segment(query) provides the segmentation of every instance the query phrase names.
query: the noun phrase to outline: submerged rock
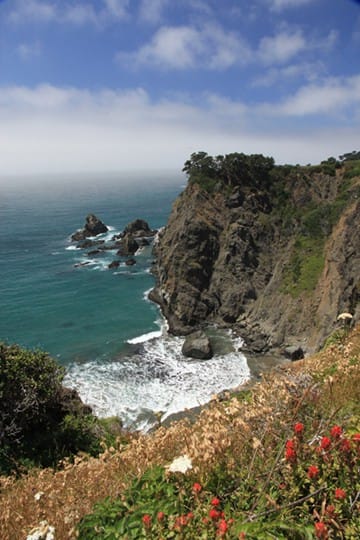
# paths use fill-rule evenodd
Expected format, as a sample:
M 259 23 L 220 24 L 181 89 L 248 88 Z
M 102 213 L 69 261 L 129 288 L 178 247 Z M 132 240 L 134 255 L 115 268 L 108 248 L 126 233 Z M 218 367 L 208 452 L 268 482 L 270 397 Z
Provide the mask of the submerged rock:
M 210 341 L 207 335 L 203 331 L 199 330 L 194 332 L 187 336 L 183 345 L 182 349 L 182 353 L 184 356 L 203 360 L 212 358 L 213 353 Z

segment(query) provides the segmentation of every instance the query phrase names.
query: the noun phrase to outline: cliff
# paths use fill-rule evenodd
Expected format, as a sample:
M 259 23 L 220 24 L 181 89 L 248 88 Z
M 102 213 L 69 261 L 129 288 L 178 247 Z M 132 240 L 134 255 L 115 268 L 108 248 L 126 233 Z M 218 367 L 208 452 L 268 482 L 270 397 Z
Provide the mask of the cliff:
M 190 178 L 187 187 L 175 202 L 167 226 L 161 231 L 155 248 L 157 285 L 150 297 L 160 305 L 173 334 L 186 334 L 199 327 L 210 324 L 231 328 L 244 338 L 248 349 L 257 352 L 295 346 L 306 352 L 317 350 L 328 335 L 339 325 L 338 314 L 350 311 L 354 322 L 360 318 L 360 170 L 358 161 L 338 162 L 332 158 L 318 166 L 275 166 L 270 158 L 237 154 L 212 158 L 204 153 L 196 154 L 184 166 Z M 233 169 L 229 176 L 227 166 L 231 157 Z

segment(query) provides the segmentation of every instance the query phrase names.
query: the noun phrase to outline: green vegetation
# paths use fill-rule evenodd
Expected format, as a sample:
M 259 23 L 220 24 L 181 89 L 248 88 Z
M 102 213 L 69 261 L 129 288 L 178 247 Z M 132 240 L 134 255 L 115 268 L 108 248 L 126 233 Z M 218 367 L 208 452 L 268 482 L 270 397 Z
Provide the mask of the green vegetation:
M 64 388 L 62 384 L 64 370 L 45 352 L 25 350 L 16 345 L 10 346 L 0 343 L 0 473 L 19 472 L 22 468 L 35 465 L 56 465 L 58 461 L 66 456 L 75 454 L 81 450 L 96 454 L 100 452 L 97 421 L 88 408 L 84 406 L 75 392 Z
M 299 296 L 302 292 L 310 292 L 314 290 L 323 269 L 324 264 L 323 247 L 323 242 L 321 238 L 314 237 L 298 236 L 293 248 L 293 251 L 288 264 L 285 268 L 283 274 L 283 279 L 282 292 L 291 294 L 295 298 Z
M 244 186 L 248 186 L 256 188 L 265 188 L 269 185 L 270 177 L 270 173 L 274 166 L 274 159 L 271 157 L 265 157 L 260 154 L 246 155 L 242 153 L 233 153 L 225 155 L 219 155 L 215 157 L 210 156 L 205 152 L 198 152 L 192 154 L 189 160 L 185 162 L 183 170 L 188 176 L 190 183 L 198 183 L 205 191 L 212 192 L 217 187 L 222 190 L 225 187 Z

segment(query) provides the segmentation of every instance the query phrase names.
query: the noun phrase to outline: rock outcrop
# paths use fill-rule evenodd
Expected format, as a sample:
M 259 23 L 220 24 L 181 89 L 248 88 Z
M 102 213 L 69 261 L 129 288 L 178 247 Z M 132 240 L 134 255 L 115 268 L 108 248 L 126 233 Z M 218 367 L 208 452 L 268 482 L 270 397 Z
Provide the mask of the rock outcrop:
M 84 228 L 73 233 L 71 237 L 72 241 L 80 241 L 90 237 L 96 236 L 100 234 L 104 233 L 108 231 L 108 227 L 98 218 L 93 214 L 89 214 L 86 218 L 86 222 Z
M 202 186 L 201 182 L 191 181 L 175 203 L 167 225 L 159 234 L 155 249 L 156 264 L 154 268 L 157 284 L 149 297 L 159 304 L 168 321 L 170 332 L 179 335 L 188 334 L 206 323 L 232 328 L 244 338 L 248 349 L 257 352 L 294 346 L 306 353 L 316 350 L 336 327 L 338 314 L 349 310 L 355 321 L 360 319 L 360 177 L 347 178 L 345 167 L 337 167 L 330 175 L 314 167 L 289 167 L 286 171 L 285 167 L 274 167 L 272 184 L 255 187 L 247 180 L 232 186 L 219 182 L 212 189 Z
M 188 335 L 185 340 L 182 349 L 182 354 L 187 357 L 204 360 L 212 358 L 213 354 L 212 348 L 210 340 L 206 334 L 203 331 L 199 330 Z

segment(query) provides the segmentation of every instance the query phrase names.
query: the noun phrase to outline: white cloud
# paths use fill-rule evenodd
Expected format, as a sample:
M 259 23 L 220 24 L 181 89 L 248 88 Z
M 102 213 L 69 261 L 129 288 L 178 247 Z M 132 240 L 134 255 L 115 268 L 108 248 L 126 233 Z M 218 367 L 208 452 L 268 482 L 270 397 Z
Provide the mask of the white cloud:
M 268 0 L 269 5 L 270 3 L 270 8 L 275 11 L 281 11 L 288 8 L 294 8 L 299 7 L 312 2 L 317 1 L 315 0 Z
M 325 115 L 328 123 L 326 130 L 321 128 L 321 120 L 307 129 L 299 129 L 297 121 L 292 120 L 290 126 L 278 125 L 297 107 L 298 114 L 310 114 L 323 111 L 324 96 L 328 95 L 327 108 L 359 103 L 360 76 L 343 82 L 333 83 L 334 93 L 331 98 L 320 85 L 308 87 L 278 106 L 255 107 L 215 95 L 197 96 L 199 105 L 189 101 L 185 103 L 176 98 L 153 102 L 144 89 L 88 91 L 76 88 L 61 88 L 44 84 L 35 88 L 21 87 L 0 88 L 0 167 L 1 175 L 40 173 L 119 171 L 127 169 L 140 169 L 172 168 L 179 171 L 191 152 L 203 149 L 212 154 L 240 151 L 273 155 L 278 162 L 318 162 L 330 155 L 336 155 L 354 146 L 353 141 L 359 139 L 359 127 L 344 129 L 335 122 L 329 128 L 329 114 Z M 310 107 L 311 95 L 315 98 L 318 108 Z
M 274 36 L 267 36 L 262 38 L 259 45 L 259 56 L 262 61 L 267 64 L 280 63 L 284 63 L 286 62 L 307 48 L 307 43 L 301 31 L 297 31 L 293 33 L 283 31 Z
M 144 21 L 151 23 L 159 23 L 163 16 L 163 11 L 165 7 L 169 4 L 169 0 L 142 0 L 140 5 L 139 12 L 140 18 Z
M 234 33 L 226 32 L 218 25 L 206 25 L 201 30 L 191 26 L 180 26 L 176 27 L 162 26 L 155 34 L 150 42 L 133 53 L 120 52 L 117 56 L 118 63 L 126 63 L 135 67 L 142 66 L 154 66 L 166 69 L 187 69 L 191 68 L 224 69 L 238 63 L 243 64 L 249 60 L 250 52 L 246 44 L 238 37 Z
M 35 57 L 37 57 L 41 55 L 42 51 L 42 47 L 40 43 L 41 42 L 35 41 L 37 42 L 29 43 L 22 43 L 17 46 L 16 51 L 18 55 L 22 60 L 27 61 Z
M 41 22 L 48 22 L 55 19 L 57 15 L 56 8 L 54 4 L 46 1 L 34 0 L 17 0 L 14 8 L 9 15 L 9 19 L 11 22 L 18 23 L 25 21 L 33 20 Z
M 289 81 L 293 82 L 303 78 L 308 82 L 313 82 L 323 77 L 326 70 L 325 65 L 320 61 L 315 62 L 301 62 L 297 64 L 291 64 L 279 67 L 272 67 L 254 79 L 252 86 L 269 87 L 277 83 L 288 85 Z
M 98 16 L 94 9 L 92 5 L 82 4 L 78 4 L 73 6 L 68 6 L 63 10 L 62 14 L 58 13 L 58 20 L 62 22 L 67 22 L 71 23 L 75 25 L 83 25 L 89 23 L 98 24 Z
M 111 15 L 115 16 L 117 18 L 122 19 L 127 17 L 128 13 L 129 0 L 104 0 L 107 12 Z
M 334 78 L 327 80 L 321 84 L 310 84 L 303 87 L 298 90 L 295 95 L 289 98 L 283 103 L 277 107 L 273 108 L 273 112 L 294 116 L 314 115 L 328 113 L 335 115 L 340 113 L 348 108 L 360 103 L 360 75 L 342 79 Z
M 39 23 L 69 23 L 75 25 L 82 25 L 90 23 L 99 26 L 113 20 L 120 20 L 125 19 L 128 15 L 127 9 L 129 4 L 129 0 L 102 0 L 96 3 L 98 9 L 95 9 L 93 3 L 86 1 L 73 3 L 68 0 L 15 0 L 13 9 L 10 12 L 8 18 L 10 22 L 17 24 L 27 23 L 31 21 Z

